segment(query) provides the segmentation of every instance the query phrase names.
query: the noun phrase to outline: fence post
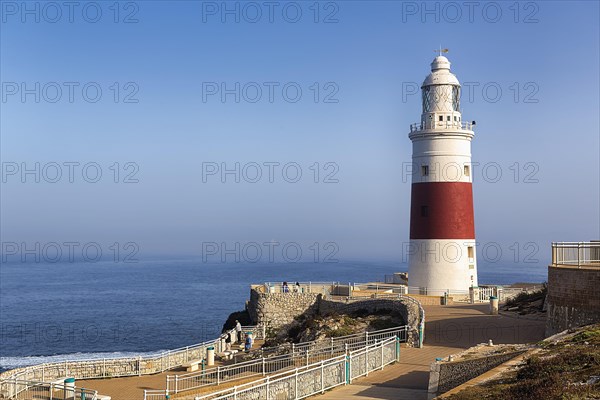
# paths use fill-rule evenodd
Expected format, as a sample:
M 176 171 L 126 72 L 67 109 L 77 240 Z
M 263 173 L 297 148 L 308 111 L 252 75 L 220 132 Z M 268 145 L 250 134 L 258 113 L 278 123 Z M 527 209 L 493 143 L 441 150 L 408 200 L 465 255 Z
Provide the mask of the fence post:
M 368 347 L 366 347 L 364 348 L 365 356 L 365 376 L 368 376 Z
M 381 346 L 381 370 L 383 370 L 384 366 L 384 343 L 385 343 L 382 339 Z
M 294 399 L 297 399 L 298 397 L 298 368 L 296 368 L 295 371 L 295 394 Z
M 217 386 L 220 385 L 220 366 L 218 366 L 217 369 Z
M 332 336 L 331 341 L 331 355 L 333 358 L 334 350 L 334 340 Z
M 175 375 L 175 384 L 174 393 L 178 393 L 178 375 Z
M 262 375 L 264 376 L 266 375 L 265 366 L 265 359 L 263 356 L 262 361 Z
M 369 331 L 365 332 L 365 345 L 368 346 L 369 336 L 368 332 Z
M 578 264 L 578 268 L 582 267 L 581 266 L 581 255 L 583 247 L 583 246 L 582 242 L 579 242 L 577 246 L 578 248 L 577 255 L 578 253 L 578 260 L 577 258 Z
M 396 361 L 399 362 L 400 360 L 400 341 L 399 337 L 396 337 Z
M 269 400 L 269 390 L 270 382 L 270 378 L 271 377 L 267 376 L 266 381 L 266 400 Z
M 324 361 L 325 360 L 321 361 L 321 393 L 324 393 L 325 388 L 324 379 Z
M 347 347 L 346 349 L 345 364 L 345 368 L 346 376 L 345 383 L 346 385 L 351 383 L 350 378 L 350 357 L 348 353 L 347 352 Z
M 309 352 L 307 348 L 306 353 L 306 364 L 308 367 L 309 363 Z
M 141 365 L 142 361 L 142 357 L 140 356 L 139 355 L 138 362 L 138 376 L 141 376 L 142 374 Z

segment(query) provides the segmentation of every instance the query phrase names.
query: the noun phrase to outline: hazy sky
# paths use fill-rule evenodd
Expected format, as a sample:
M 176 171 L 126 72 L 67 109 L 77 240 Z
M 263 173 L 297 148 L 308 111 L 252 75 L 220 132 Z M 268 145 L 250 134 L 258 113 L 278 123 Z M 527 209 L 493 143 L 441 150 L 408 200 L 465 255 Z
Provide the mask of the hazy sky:
M 410 181 L 405 174 L 412 158 L 408 125 L 420 119 L 421 103 L 419 88 L 440 45 L 448 49 L 452 70 L 463 84 L 462 118 L 477 121 L 473 144 L 474 192 L 476 235 L 481 244 L 497 243 L 506 259 L 520 261 L 537 246 L 537 258 L 546 263 L 550 241 L 584 241 L 600 237 L 599 192 L 599 2 L 479 2 L 470 10 L 468 3 L 370 1 L 241 3 L 223 2 L 168 1 L 106 2 L 79 2 L 72 10 L 61 3 L 2 2 L 1 71 L 2 243 L 99 243 L 106 253 L 111 243 L 135 242 L 141 255 L 199 255 L 208 242 L 246 245 L 255 242 L 299 243 L 306 254 L 312 243 L 318 243 L 320 260 L 335 249 L 337 259 L 400 260 L 409 231 Z M 239 173 L 221 175 L 222 169 L 235 170 L 239 162 Z M 22 175 L 23 168 L 40 171 Z

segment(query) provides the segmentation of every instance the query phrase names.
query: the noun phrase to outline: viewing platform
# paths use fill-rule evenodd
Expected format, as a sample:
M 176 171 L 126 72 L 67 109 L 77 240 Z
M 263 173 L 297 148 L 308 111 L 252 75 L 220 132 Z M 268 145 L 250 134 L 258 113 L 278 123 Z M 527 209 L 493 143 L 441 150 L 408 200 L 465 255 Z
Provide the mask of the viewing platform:
M 588 242 L 552 242 L 552 258 L 551 267 L 564 267 L 571 268 L 575 267 L 580 268 L 600 268 L 600 241 L 592 241 Z

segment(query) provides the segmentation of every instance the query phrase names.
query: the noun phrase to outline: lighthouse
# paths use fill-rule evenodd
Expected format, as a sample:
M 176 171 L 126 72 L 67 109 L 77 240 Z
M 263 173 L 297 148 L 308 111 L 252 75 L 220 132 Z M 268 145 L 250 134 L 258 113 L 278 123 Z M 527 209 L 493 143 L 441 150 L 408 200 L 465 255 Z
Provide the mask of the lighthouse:
M 411 124 L 409 136 L 413 146 L 412 159 L 412 170 L 409 259 L 409 292 L 433 295 L 442 295 L 447 292 L 459 294 L 468 292 L 470 287 L 477 287 L 477 273 L 472 186 L 471 141 L 474 135 L 473 128 L 474 122 L 462 121 L 460 106 L 461 85 L 455 75 L 450 72 L 450 61 L 439 52 L 431 64 L 431 72 L 422 83 L 422 111 L 420 123 Z

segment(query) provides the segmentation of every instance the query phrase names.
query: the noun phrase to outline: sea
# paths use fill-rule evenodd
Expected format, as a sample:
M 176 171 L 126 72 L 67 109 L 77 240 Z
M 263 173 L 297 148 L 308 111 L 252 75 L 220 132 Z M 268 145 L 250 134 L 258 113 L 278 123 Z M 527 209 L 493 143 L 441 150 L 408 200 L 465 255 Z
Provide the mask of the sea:
M 0 371 L 40 363 L 54 361 L 148 355 L 217 338 L 230 312 L 243 310 L 249 297 L 251 283 L 278 282 L 329 282 L 352 283 L 383 281 L 385 275 L 407 271 L 407 265 L 390 261 L 341 261 L 333 263 L 279 263 L 251 264 L 245 263 L 207 264 L 196 258 L 156 259 L 131 264 L 110 262 L 20 263 L 0 263 Z M 547 263 L 502 266 L 497 263 L 485 264 L 479 263 L 479 283 L 508 284 L 519 282 L 545 282 L 547 277 Z

